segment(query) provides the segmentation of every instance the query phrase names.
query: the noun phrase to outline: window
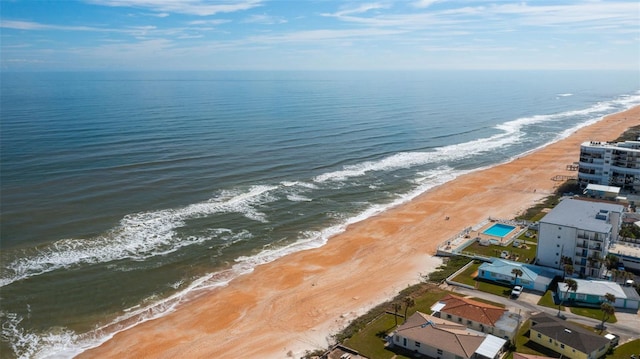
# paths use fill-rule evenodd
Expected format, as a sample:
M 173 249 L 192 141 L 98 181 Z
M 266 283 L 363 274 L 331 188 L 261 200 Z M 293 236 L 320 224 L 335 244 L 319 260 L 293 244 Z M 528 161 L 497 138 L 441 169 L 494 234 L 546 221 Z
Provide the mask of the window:
M 415 342 L 415 346 L 418 347 L 422 346 L 421 345 L 421 343 L 419 342 Z
M 467 320 L 467 325 L 472 325 L 472 321 L 471 320 Z
M 538 338 L 541 338 L 541 334 L 539 332 L 537 335 Z
M 447 314 L 447 319 L 451 319 L 453 317 L 449 314 Z
M 550 337 L 549 342 L 550 343 L 552 343 L 552 339 Z
M 437 353 L 438 355 L 442 355 L 443 353 L 443 351 L 441 349 L 437 349 Z
M 462 323 L 462 318 L 458 318 L 458 322 L 461 323 Z
M 560 346 L 563 350 L 565 347 L 565 345 L 564 344 L 560 344 Z

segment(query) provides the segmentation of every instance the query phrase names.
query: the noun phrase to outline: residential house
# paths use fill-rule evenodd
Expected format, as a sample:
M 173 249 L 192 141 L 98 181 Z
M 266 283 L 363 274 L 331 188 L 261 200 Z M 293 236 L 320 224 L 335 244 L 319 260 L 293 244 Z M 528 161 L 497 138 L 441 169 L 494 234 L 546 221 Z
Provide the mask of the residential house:
M 616 240 L 621 226 L 624 207 L 618 204 L 581 200 L 573 198 L 567 198 L 562 201 L 539 221 L 538 244 L 536 258 L 536 264 L 562 270 L 565 262 L 569 262 L 573 265 L 575 273 L 583 277 L 600 277 L 604 268 L 603 259 L 607 256 L 609 246 L 612 240 Z
M 432 308 L 435 313 L 433 315 L 444 319 L 462 324 L 471 329 L 490 334 L 507 339 L 514 338 L 521 319 L 518 314 L 511 313 L 506 309 L 478 301 L 449 294 L 436 303 Z
M 479 266 L 477 278 L 496 282 L 508 285 L 520 285 L 527 289 L 541 292 L 545 292 L 556 276 L 563 276 L 563 271 L 550 268 L 496 258 L 492 258 L 493 261 L 484 263 Z M 512 270 L 518 269 L 523 273 L 516 280 Z
M 577 325 L 572 324 L 555 316 L 552 316 L 542 312 L 531 317 L 532 324 L 529 333 L 530 340 L 559 354 L 564 358 L 579 359 L 596 359 L 605 355 L 609 348 L 610 344 L 609 340 Z
M 577 290 L 574 292 L 570 290 L 567 294 L 566 284 L 562 282 L 558 284 L 557 292 L 558 298 L 564 298 L 565 303 L 572 303 L 589 306 L 598 306 L 605 301 L 605 294 L 609 293 L 615 295 L 614 307 L 626 309 L 638 310 L 640 305 L 640 296 L 632 286 L 626 287 L 614 282 L 599 280 L 590 280 L 574 279 L 577 284 Z
M 422 313 L 417 312 L 410 316 L 403 325 L 399 326 L 392 336 L 392 345 L 400 347 L 435 359 L 499 359 L 507 340 L 469 329 L 463 325 Z

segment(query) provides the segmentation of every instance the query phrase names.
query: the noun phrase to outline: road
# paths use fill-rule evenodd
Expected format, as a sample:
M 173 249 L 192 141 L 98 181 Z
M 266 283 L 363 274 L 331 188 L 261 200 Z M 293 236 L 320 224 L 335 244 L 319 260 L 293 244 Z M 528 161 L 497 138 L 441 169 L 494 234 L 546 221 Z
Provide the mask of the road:
M 487 300 L 505 305 L 505 308 L 515 313 L 520 313 L 525 321 L 532 313 L 543 312 L 552 315 L 557 315 L 557 309 L 540 306 L 536 304 L 540 299 L 540 295 L 529 292 L 523 292 L 518 299 L 511 299 L 480 291 L 454 286 L 448 286 L 447 289 L 465 296 L 471 296 Z M 616 312 L 617 323 L 606 323 L 606 328 L 608 332 L 616 334 L 620 336 L 620 345 L 631 340 L 640 338 L 640 319 L 637 313 L 621 312 Z M 594 319 L 576 315 L 567 310 L 561 313 L 570 321 L 588 326 L 594 327 L 600 324 L 601 320 Z

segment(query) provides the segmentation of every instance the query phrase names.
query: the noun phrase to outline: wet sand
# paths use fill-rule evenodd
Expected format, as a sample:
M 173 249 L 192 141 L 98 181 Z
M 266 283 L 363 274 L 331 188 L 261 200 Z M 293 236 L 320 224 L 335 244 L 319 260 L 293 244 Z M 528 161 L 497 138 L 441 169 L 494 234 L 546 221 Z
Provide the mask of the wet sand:
M 554 191 L 561 182 L 551 180 L 556 175 L 576 176 L 577 172 L 567 171 L 566 166 L 578 160 L 579 146 L 584 141 L 612 141 L 628 128 L 640 124 L 640 106 L 628 111 L 612 115 L 593 125 L 579 130 L 568 138 L 505 164 L 465 175 L 429 191 L 410 202 L 348 227 L 345 232 L 334 237 L 323 247 L 293 254 L 259 267 L 252 273 L 232 281 L 227 287 L 216 289 L 182 305 L 173 313 L 117 334 L 104 344 L 79 356 L 85 358 L 272 358 L 299 357 L 305 351 L 326 347 L 327 337 L 370 308 L 396 295 L 398 291 L 419 281 L 421 275 L 429 272 L 439 265 L 439 259 L 432 256 L 438 245 L 467 227 L 476 225 L 490 217 L 513 218 Z

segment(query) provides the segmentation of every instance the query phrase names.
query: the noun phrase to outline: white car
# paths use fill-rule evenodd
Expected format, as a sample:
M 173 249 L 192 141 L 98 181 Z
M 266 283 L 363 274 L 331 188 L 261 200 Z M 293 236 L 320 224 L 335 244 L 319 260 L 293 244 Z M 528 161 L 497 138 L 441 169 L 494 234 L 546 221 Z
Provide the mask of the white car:
M 517 286 L 514 286 L 511 292 L 511 296 L 516 298 L 519 297 L 522 292 L 523 288 L 523 287 L 519 285 L 515 285 Z

